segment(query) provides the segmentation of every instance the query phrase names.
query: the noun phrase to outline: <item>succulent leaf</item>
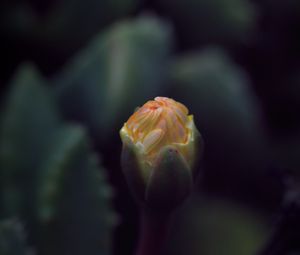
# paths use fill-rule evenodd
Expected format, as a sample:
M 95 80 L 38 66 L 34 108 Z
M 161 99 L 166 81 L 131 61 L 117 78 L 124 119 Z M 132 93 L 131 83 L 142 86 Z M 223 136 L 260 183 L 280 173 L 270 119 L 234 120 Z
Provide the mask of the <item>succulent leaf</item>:
M 40 186 L 39 193 L 41 194 L 40 215 L 39 213 L 44 232 L 45 244 L 42 248 L 44 254 L 73 254 L 77 255 L 90 254 L 109 254 L 111 246 L 111 231 L 116 222 L 116 217 L 111 208 L 110 201 L 112 194 L 110 187 L 105 182 L 103 169 L 99 167 L 96 156 L 92 154 L 84 130 L 78 127 L 67 127 L 59 132 L 54 142 L 52 148 L 53 152 L 49 154 L 49 158 L 44 165 L 45 174 Z
M 20 69 L 11 83 L 12 88 L 8 96 L 1 126 L 0 161 L 2 188 L 3 193 L 4 213 L 7 216 L 23 215 L 34 217 L 34 211 L 35 193 L 37 169 L 47 154 L 48 146 L 54 134 L 60 125 L 60 118 L 50 91 L 47 87 L 45 82 L 31 65 L 25 64 Z
M 167 62 L 171 47 L 171 30 L 169 26 L 153 17 L 141 17 L 135 20 L 126 21 L 115 25 L 96 38 L 72 60 L 70 61 L 59 75 L 55 77 L 56 91 L 60 105 L 65 116 L 69 119 L 86 123 L 94 136 L 101 139 L 105 139 L 122 123 L 119 121 L 129 115 L 132 110 L 150 97 L 154 97 L 163 86 L 166 76 Z

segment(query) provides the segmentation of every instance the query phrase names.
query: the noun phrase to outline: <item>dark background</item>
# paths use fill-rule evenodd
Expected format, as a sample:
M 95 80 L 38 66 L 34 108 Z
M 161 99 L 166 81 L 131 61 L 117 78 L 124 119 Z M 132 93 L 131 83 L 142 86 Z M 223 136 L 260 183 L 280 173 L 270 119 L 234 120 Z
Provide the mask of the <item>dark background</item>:
M 110 184 L 114 191 L 113 207 L 119 219 L 112 235 L 112 254 L 133 254 L 138 234 L 138 209 L 131 197 L 121 172 L 119 160 L 121 145 L 118 131 L 130 115 L 134 108 L 157 95 L 171 97 L 185 104 L 193 115 L 205 142 L 204 154 L 200 165 L 201 173 L 190 198 L 176 214 L 174 228 L 168 247 L 168 254 L 256 254 L 270 243 L 270 254 L 300 254 L 299 209 L 300 141 L 300 2 L 296 0 L 265 0 L 257 1 L 235 0 L 172 0 L 140 1 L 136 0 L 94 1 L 65 0 L 61 1 L 13 0 L 0 2 L 0 28 L 1 44 L 0 53 L 1 115 L 5 114 L 8 94 L 18 68 L 25 62 L 33 64 L 47 82 L 47 86 L 54 91 L 59 110 L 64 121 L 80 124 L 86 128 L 91 141 L 91 146 L 101 160 Z M 95 55 L 90 44 L 100 36 L 103 40 L 103 47 L 111 50 L 117 60 L 111 63 L 103 50 L 104 61 L 92 60 L 88 57 L 80 59 L 86 48 L 91 50 L 90 56 Z M 109 79 L 99 83 L 94 91 L 93 86 L 110 70 L 116 78 L 123 69 L 129 73 L 120 98 L 117 92 L 109 89 Z M 138 32 L 119 33 L 114 40 L 109 37 L 116 27 L 144 19 L 152 25 L 142 37 L 145 27 L 135 28 Z M 39 246 L 29 230 L 29 246 Z M 118 54 L 125 63 L 119 67 Z M 157 35 L 150 29 L 162 29 Z M 97 92 L 103 102 L 97 103 Z M 25 229 L 31 229 L 24 218 Z M 83 85 L 73 86 L 78 79 Z M 272 241 L 275 237 L 277 246 L 273 248 Z M 88 93 L 82 94 L 86 83 Z M 137 54 L 127 60 L 126 55 Z M 80 96 L 88 98 L 82 101 Z

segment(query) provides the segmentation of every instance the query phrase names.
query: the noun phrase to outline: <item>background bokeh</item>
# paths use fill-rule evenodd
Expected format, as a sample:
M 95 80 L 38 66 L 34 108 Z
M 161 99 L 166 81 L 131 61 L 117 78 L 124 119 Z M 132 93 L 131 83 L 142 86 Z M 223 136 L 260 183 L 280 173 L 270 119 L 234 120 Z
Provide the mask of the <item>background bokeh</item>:
M 166 255 L 291 255 L 300 254 L 300 200 L 299 189 L 300 165 L 300 4 L 298 0 L 63 0 L 45 1 L 29 0 L 5 0 L 0 2 L 0 83 L 1 87 L 0 162 L 0 255 L 30 254 L 87 255 L 97 254 L 132 255 L 138 239 L 139 212 L 129 192 L 120 168 L 121 143 L 118 131 L 136 107 L 157 96 L 168 96 L 185 104 L 193 115 L 205 142 L 204 154 L 199 165 L 200 173 L 192 195 L 174 216 L 174 223 L 167 246 Z

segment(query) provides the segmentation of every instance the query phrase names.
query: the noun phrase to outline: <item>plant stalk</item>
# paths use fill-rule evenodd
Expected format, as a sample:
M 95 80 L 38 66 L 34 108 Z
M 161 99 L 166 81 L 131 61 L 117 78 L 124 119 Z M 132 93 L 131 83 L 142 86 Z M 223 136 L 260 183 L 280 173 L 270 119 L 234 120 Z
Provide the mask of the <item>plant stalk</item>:
M 143 210 L 141 214 L 140 223 L 140 237 L 137 249 L 136 255 L 159 255 L 163 254 L 163 251 L 165 247 L 166 240 L 168 235 L 170 222 L 170 214 L 162 213 L 148 212 L 150 211 Z

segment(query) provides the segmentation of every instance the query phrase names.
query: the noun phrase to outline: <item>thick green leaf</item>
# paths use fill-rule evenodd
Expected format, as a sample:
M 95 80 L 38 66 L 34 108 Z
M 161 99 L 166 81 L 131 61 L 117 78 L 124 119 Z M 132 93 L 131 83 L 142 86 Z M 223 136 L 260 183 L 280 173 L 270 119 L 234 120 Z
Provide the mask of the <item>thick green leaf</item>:
M 87 254 L 91 255 L 95 254 L 109 254 L 111 243 L 111 232 L 115 222 L 115 216 L 112 211 L 110 205 L 111 191 L 105 182 L 103 169 L 98 166 L 96 155 L 91 154 L 85 134 L 82 128 L 76 127 L 64 127 L 57 135 L 53 142 L 51 152 L 42 169 L 39 190 L 39 216 L 42 227 L 43 234 L 42 247 L 40 247 L 44 254 L 70 254 L 79 255 Z
M 12 89 L 9 93 L 1 127 L 0 161 L 1 175 L 5 214 L 12 215 L 23 215 L 32 214 L 35 199 L 36 173 L 39 166 L 46 154 L 48 145 L 60 123 L 57 110 L 51 94 L 44 81 L 32 66 L 28 65 L 24 65 L 16 75 L 11 84 Z
M 0 222 L 0 254 L 3 255 L 28 255 L 33 254 L 32 250 L 29 249 L 26 244 L 24 231 L 22 226 L 19 221 L 13 220 L 4 220 Z
M 75 127 L 69 126 L 61 128 L 53 138 L 53 140 L 50 146 L 48 157 L 43 163 L 38 177 L 39 178 L 38 187 L 38 216 L 40 221 L 44 223 L 49 221 L 56 216 L 56 211 L 58 206 L 58 202 L 63 191 L 62 183 L 65 175 L 68 170 L 68 163 L 74 159 L 72 157 L 78 143 L 82 139 L 83 133 L 82 129 Z
M 69 119 L 78 120 L 87 124 L 94 133 L 103 138 L 115 127 L 120 126 L 127 116 L 133 111 L 136 106 L 141 105 L 144 101 L 153 97 L 159 93 L 164 82 L 167 58 L 170 52 L 171 40 L 171 32 L 169 27 L 165 24 L 152 17 L 142 17 L 135 20 L 127 21 L 117 24 L 105 33 L 99 36 L 72 61 L 67 66 L 55 81 L 58 96 L 60 104 L 65 114 Z
M 23 219 L 31 242 L 36 244 L 37 250 L 43 254 L 108 254 L 110 249 L 111 232 L 115 217 L 109 205 L 111 192 L 103 177 L 103 170 L 97 166 L 96 157 L 88 147 L 87 140 L 84 130 L 78 127 L 64 125 L 59 116 L 50 91 L 44 82 L 32 67 L 24 66 L 18 74 L 12 83 L 12 90 L 8 98 L 1 131 L 1 175 L 4 215 L 15 215 Z

